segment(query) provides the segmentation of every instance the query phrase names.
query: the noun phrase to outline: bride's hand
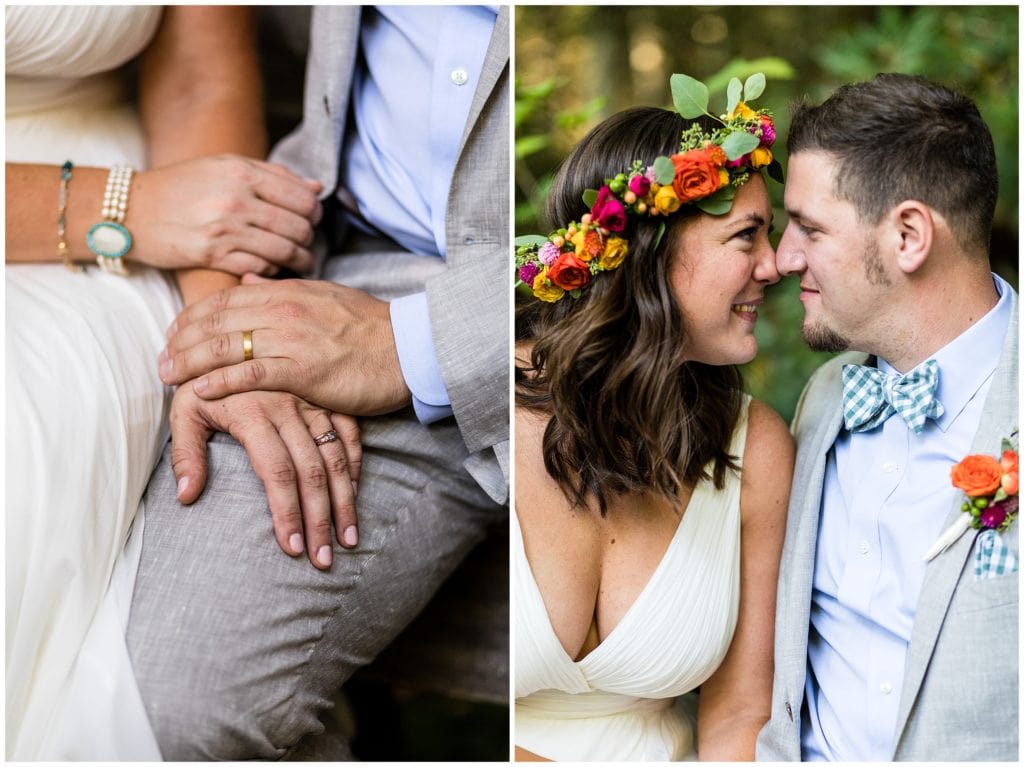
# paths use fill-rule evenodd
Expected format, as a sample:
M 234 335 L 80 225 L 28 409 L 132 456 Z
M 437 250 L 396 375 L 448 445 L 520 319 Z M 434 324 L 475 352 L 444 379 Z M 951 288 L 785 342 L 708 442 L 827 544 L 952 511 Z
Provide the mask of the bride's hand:
M 319 569 L 329 569 L 332 556 L 331 528 L 333 523 L 339 544 L 352 549 L 358 542 L 355 496 L 362 458 L 359 428 L 354 418 L 326 411 L 289 394 L 274 392 L 250 392 L 207 402 L 198 398 L 188 385 L 176 390 L 171 406 L 172 464 L 178 487 L 178 500 L 188 505 L 198 499 L 207 481 L 206 444 L 215 431 L 228 432 L 245 448 L 254 471 L 264 484 L 277 542 L 284 552 L 295 557 L 305 550 L 311 563 Z M 334 431 L 338 439 L 317 445 L 313 438 Z
M 212 268 L 240 276 L 249 271 L 270 276 L 283 266 L 298 272 L 308 272 L 314 264 L 309 248 L 313 238 L 313 228 L 323 213 L 317 196 L 322 187 L 318 182 L 298 177 L 282 166 L 232 155 L 217 155 L 178 162 L 134 175 L 125 225 L 133 233 L 134 245 L 127 258 L 161 268 Z

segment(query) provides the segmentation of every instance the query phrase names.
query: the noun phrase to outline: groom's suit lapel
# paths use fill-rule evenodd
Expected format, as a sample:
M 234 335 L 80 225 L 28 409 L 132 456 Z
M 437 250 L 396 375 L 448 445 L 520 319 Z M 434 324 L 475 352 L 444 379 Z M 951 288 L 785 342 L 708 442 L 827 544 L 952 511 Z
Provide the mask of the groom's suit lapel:
M 977 534 L 969 529 L 956 543 L 929 563 L 922 585 L 907 654 L 893 750 L 897 748 L 918 695 L 944 619 Z M 1002 355 L 987 396 L 982 417 L 969 454 L 998 455 L 1002 438 L 1007 437 L 1017 428 L 1018 408 L 1018 314 L 1017 297 L 1014 293 L 1011 297 L 1012 315 Z M 945 521 L 945 526 L 952 524 L 961 513 L 962 498 L 958 496 Z
M 823 367 L 820 372 L 822 379 L 805 393 L 805 398 L 798 406 L 793 428 L 798 447 L 798 456 L 794 479 L 794 504 L 791 510 L 792 540 L 787 542 L 786 549 L 789 561 L 782 564 L 787 573 L 780 581 L 780 604 L 787 606 L 776 626 L 788 634 L 782 646 L 792 648 L 787 657 L 775 659 L 777 663 L 786 665 L 779 677 L 791 681 L 786 694 L 794 721 L 799 717 L 807 666 L 807 648 L 816 548 L 827 456 L 842 426 L 842 397 L 841 364 L 836 362 Z M 858 355 L 855 361 L 862 362 L 865 355 Z

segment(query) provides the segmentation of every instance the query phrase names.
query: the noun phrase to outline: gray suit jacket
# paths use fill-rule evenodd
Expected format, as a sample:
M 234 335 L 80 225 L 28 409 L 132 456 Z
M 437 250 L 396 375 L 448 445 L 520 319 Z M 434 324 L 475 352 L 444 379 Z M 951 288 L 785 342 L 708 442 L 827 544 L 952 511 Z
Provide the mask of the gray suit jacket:
M 929 563 L 921 590 L 906 661 L 892 759 L 912 761 L 1018 761 L 1018 574 L 974 582 L 970 555 L 978 533 L 970 529 L 956 543 Z M 828 452 L 842 427 L 841 370 L 844 363 L 864 364 L 868 356 L 853 352 L 829 361 L 815 373 L 802 395 L 793 424 L 798 450 L 778 591 L 775 646 L 775 669 L 771 718 L 758 736 L 757 759 L 764 761 L 800 761 L 801 708 L 804 697 L 810 609 L 820 503 Z M 970 453 L 998 454 L 1002 440 L 1018 429 L 1018 302 L 1014 292 L 1010 327 Z M 1018 524 L 1005 535 L 1012 550 L 1018 551 Z M 947 526 L 960 514 L 960 498 L 948 514 Z
M 435 347 L 453 411 L 469 454 L 464 466 L 496 503 L 505 503 L 508 497 L 510 281 L 508 277 L 509 253 L 509 7 L 503 6 L 499 12 L 462 140 L 447 205 L 447 253 L 445 273 L 428 281 L 426 291 Z M 317 6 L 313 9 L 302 122 L 297 129 L 278 144 L 270 158 L 323 183 L 325 198 L 337 189 L 341 145 L 345 132 L 351 86 L 358 45 L 361 8 L 357 6 Z

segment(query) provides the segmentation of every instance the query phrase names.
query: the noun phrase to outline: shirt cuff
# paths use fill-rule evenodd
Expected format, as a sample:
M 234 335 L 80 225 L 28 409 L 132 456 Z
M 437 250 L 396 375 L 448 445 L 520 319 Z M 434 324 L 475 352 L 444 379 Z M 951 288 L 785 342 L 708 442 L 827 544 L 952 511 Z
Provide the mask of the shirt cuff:
M 453 415 L 450 399 L 439 366 L 432 337 L 425 292 L 394 299 L 390 304 L 390 314 L 393 332 L 402 373 L 406 383 L 412 394 L 413 407 L 420 423 L 428 424 Z

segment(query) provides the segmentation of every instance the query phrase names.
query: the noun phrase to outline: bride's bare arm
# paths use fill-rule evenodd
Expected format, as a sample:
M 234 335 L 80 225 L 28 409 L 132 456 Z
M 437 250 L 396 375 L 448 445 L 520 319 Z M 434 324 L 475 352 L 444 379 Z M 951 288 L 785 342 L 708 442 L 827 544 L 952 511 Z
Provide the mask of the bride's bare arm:
M 751 402 L 746 448 L 742 461 L 740 597 L 738 624 L 726 658 L 710 679 L 701 685 L 697 727 L 699 759 L 703 761 L 753 760 L 757 734 L 769 717 L 773 676 L 774 624 L 778 570 L 785 529 L 795 450 L 792 439 L 784 423 L 774 411 L 759 402 Z
M 142 58 L 140 77 L 140 114 L 149 150 L 150 167 L 158 167 L 194 157 L 225 152 L 263 159 L 267 150 L 262 105 L 262 90 L 256 50 L 255 26 L 251 7 L 213 7 L 171 6 L 165 10 L 158 33 Z M 237 275 L 208 269 L 180 269 L 175 274 L 186 306 L 220 289 L 239 284 Z
M 134 175 L 125 223 L 135 242 L 125 259 L 163 268 L 208 267 L 238 275 L 249 271 L 266 274 L 283 265 L 302 272 L 313 264 L 307 248 L 319 210 L 319 183 L 296 177 L 284 168 L 256 160 L 265 151 L 260 92 L 256 77 L 249 10 L 244 8 L 168 7 L 160 29 L 143 59 L 140 100 L 143 123 L 150 154 L 148 170 Z M 39 262 L 59 260 L 56 229 L 60 168 L 56 165 L 7 164 L 6 169 L 6 259 Z M 75 166 L 68 192 L 66 239 L 74 260 L 92 260 L 85 246 L 85 231 L 98 221 L 108 169 Z M 227 283 L 227 278 L 210 274 L 185 277 L 182 286 L 188 300 L 195 300 Z

